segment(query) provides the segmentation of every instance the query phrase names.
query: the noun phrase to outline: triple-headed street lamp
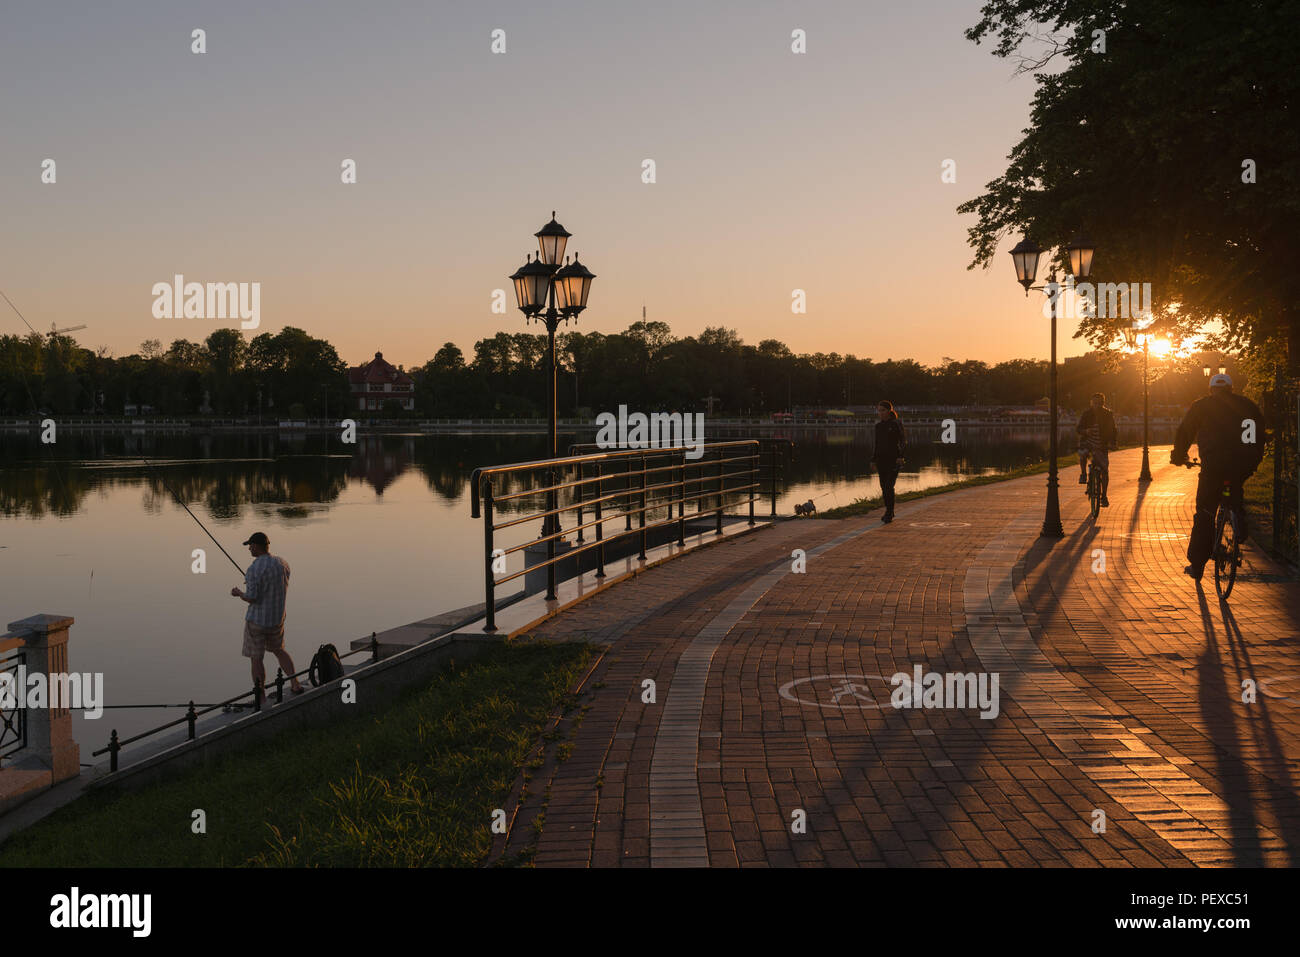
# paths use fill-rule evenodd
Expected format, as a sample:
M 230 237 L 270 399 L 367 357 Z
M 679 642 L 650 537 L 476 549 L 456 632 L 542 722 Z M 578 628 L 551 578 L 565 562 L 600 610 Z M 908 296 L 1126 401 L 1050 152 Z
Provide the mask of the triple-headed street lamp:
M 1142 375 L 1143 389 L 1143 450 L 1142 463 L 1139 482 L 1148 482 L 1152 480 L 1149 463 L 1149 384 L 1148 373 L 1150 334 L 1143 333 L 1136 323 L 1122 330 L 1125 343 L 1130 350 L 1135 350 L 1140 338 L 1143 356 L 1143 371 Z
M 1043 250 L 1024 237 L 1011 251 L 1018 281 L 1025 287 L 1027 297 L 1030 289 L 1048 290 L 1051 301 L 1050 425 L 1048 489 L 1046 512 L 1040 535 L 1059 538 L 1064 536 L 1059 507 L 1057 457 L 1058 434 L 1058 404 L 1056 340 L 1057 306 L 1060 296 L 1060 288 L 1057 284 L 1054 265 L 1045 286 L 1034 286 L 1039 260 Z M 1082 234 L 1077 234 L 1067 248 L 1070 272 L 1075 279 L 1085 279 L 1090 275 L 1095 248 Z
M 555 332 L 560 322 L 575 319 L 586 307 L 591 284 L 595 276 L 582 265 L 575 253 L 572 263 L 561 265 L 570 233 L 556 221 L 553 210 L 552 219 L 535 234 L 539 246 L 538 258 L 532 261 L 530 253 L 525 265 L 509 277 L 514 285 L 518 307 L 528 321 L 536 320 L 544 323 L 548 334 L 547 364 L 549 371 L 549 397 L 548 446 L 551 459 L 557 457 L 557 368 L 555 352 Z M 543 537 L 559 532 L 558 516 L 548 514 L 543 527 Z M 552 491 L 549 495 L 548 513 L 556 510 L 556 496 Z

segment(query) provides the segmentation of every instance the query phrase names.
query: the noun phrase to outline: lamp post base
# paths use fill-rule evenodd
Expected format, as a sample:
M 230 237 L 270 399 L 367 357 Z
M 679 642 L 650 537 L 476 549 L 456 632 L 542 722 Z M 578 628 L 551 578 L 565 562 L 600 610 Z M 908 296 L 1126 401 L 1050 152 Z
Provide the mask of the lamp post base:
M 1054 472 L 1049 475 L 1048 486 L 1048 494 L 1045 517 L 1040 533 L 1040 537 L 1063 538 L 1065 533 L 1060 518 L 1058 484 L 1057 474 Z
M 1149 450 L 1144 446 L 1141 470 L 1139 478 L 1139 482 L 1149 482 L 1153 480 L 1149 463 Z

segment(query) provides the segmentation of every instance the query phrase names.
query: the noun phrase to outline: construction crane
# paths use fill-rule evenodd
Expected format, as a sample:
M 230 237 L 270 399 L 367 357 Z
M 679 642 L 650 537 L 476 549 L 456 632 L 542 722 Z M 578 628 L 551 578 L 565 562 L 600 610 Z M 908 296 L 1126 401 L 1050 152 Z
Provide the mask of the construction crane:
M 56 327 L 56 323 L 52 323 L 50 332 L 47 334 L 51 341 L 58 336 L 67 333 L 82 330 L 88 328 L 85 324 L 60 329 Z

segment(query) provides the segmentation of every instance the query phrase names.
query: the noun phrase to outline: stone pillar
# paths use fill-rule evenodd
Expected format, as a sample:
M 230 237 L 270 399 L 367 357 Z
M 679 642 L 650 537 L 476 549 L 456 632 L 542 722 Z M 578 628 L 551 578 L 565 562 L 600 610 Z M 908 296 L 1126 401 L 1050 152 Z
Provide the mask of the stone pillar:
M 71 734 L 71 712 L 65 707 L 27 710 L 27 747 L 13 756 L 19 765 L 31 768 L 37 761 L 52 772 L 52 785 L 78 776 L 80 772 L 79 749 Z M 42 673 L 46 676 L 69 673 L 67 647 L 72 617 L 48 614 L 39 614 L 9 624 L 10 633 L 24 639 L 25 666 L 28 674 Z M 25 693 L 26 688 L 17 688 L 19 694 Z

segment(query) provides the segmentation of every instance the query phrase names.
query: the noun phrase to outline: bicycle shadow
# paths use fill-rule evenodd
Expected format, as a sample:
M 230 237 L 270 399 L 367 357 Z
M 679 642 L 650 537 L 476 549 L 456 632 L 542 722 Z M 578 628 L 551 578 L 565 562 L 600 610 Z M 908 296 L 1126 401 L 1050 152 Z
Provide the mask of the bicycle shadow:
M 1233 857 L 1237 866 L 1264 866 L 1265 858 L 1259 835 L 1260 822 L 1249 790 L 1232 786 L 1234 782 L 1243 782 L 1253 775 L 1266 777 L 1248 766 L 1243 757 L 1243 740 L 1237 730 L 1236 703 L 1240 701 L 1240 681 L 1253 676 L 1249 652 L 1236 618 L 1225 601 L 1218 601 L 1225 626 L 1226 645 L 1238 683 L 1237 688 L 1229 685 L 1227 667 L 1219 650 L 1217 629 L 1205 590 L 1198 586 L 1197 595 L 1206 642 L 1205 650 L 1197 659 L 1198 705 L 1207 734 L 1215 747 L 1216 779 L 1225 783 Z M 1271 796 L 1281 805 L 1276 816 L 1291 867 L 1300 861 L 1300 801 L 1267 704 L 1261 696 L 1252 707 L 1258 708 L 1262 728 L 1253 734 L 1255 746 L 1268 754 L 1280 778 Z

